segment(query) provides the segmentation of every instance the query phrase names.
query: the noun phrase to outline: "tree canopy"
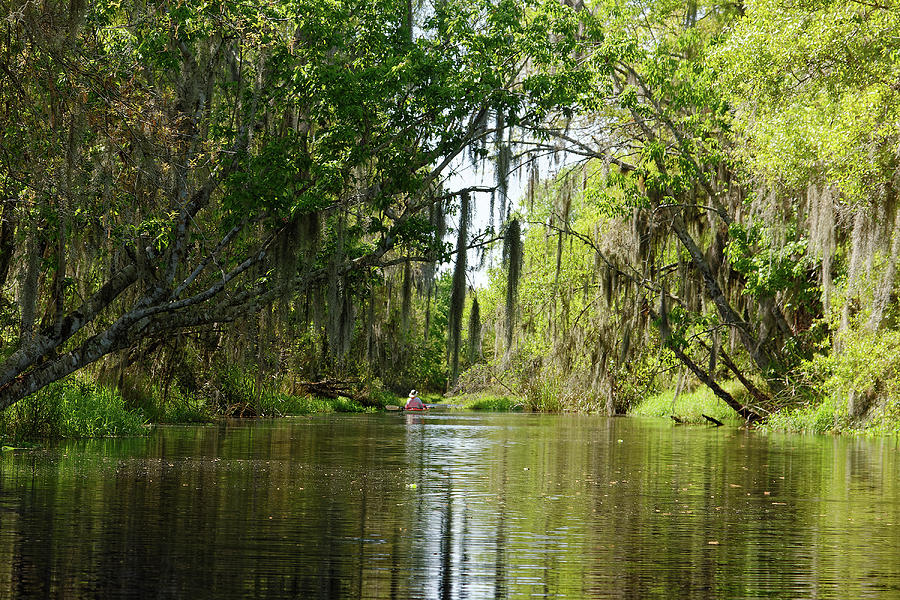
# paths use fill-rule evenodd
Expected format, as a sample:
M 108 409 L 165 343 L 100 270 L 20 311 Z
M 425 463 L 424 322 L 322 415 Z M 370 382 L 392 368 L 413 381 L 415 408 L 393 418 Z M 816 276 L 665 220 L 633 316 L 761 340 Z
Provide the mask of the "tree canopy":
M 891 364 L 882 365 L 869 388 L 840 375 L 863 339 L 889 340 L 896 323 L 897 197 L 900 52 L 898 11 L 893 2 L 758 0 L 749 1 L 397 0 L 142 2 L 62 0 L 6 7 L 0 57 L 2 226 L 0 230 L 1 408 L 90 364 L 137 364 L 175 338 L 166 360 L 189 354 L 197 366 L 223 351 L 256 372 L 258 388 L 266 373 L 348 374 L 436 388 L 485 384 L 509 373 L 527 396 L 583 389 L 591 407 L 620 412 L 671 372 L 706 386 L 749 422 L 816 395 L 818 385 L 873 399 L 889 387 Z M 473 270 L 492 265 L 491 285 L 474 291 Z M 517 175 L 523 182 L 523 198 L 511 197 Z M 482 174 L 466 181 L 457 175 L 467 167 Z
M 349 300 L 375 271 L 403 261 L 437 260 L 446 252 L 428 220 L 428 208 L 459 198 L 455 191 L 442 188 L 450 163 L 488 136 L 487 115 L 503 114 L 509 123 L 532 123 L 567 102 L 580 77 L 561 62 L 572 49 L 571 22 L 564 7 L 552 2 L 353 2 L 78 2 L 73 0 L 9 9 L 2 48 L 6 126 L 3 132 L 4 260 L 25 259 L 16 284 L 17 302 L 6 301 L 5 361 L 0 369 L 0 408 L 55 380 L 148 337 L 246 318 L 280 298 L 323 287 L 328 310 L 328 343 L 338 353 L 346 351 L 355 304 Z

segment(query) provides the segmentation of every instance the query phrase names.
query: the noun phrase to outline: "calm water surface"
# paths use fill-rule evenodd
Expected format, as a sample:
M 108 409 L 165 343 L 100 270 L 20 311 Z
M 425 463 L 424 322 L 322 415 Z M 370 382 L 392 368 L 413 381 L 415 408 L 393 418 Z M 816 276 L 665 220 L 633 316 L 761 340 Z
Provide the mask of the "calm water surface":
M 162 427 L 147 439 L 111 440 L 63 445 L 39 452 L 0 454 L 0 598 L 694 598 L 900 598 L 900 465 L 897 442 L 762 434 L 737 430 L 676 427 L 660 421 L 579 416 L 431 412 L 425 415 L 337 415 L 196 427 Z

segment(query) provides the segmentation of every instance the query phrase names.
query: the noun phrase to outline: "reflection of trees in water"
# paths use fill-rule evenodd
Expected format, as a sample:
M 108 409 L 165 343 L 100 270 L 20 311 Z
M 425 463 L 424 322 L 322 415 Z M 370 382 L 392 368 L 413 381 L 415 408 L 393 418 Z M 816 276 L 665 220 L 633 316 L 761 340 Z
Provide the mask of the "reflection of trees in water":
M 440 560 L 441 569 L 439 590 L 440 600 L 448 600 L 452 599 L 453 585 L 453 529 L 454 525 L 453 518 L 453 479 L 449 475 L 446 480 L 443 511 L 441 511 Z
M 483 436 L 473 437 L 464 428 L 462 433 L 451 428 L 428 428 L 428 418 L 422 430 L 407 430 L 408 455 L 416 455 L 420 446 L 424 446 L 423 476 L 417 479 L 419 493 L 416 503 L 415 533 L 409 536 L 408 556 L 415 557 L 414 572 L 419 573 L 421 587 L 417 588 L 424 596 L 444 599 L 457 598 L 507 597 L 507 481 L 507 431 L 502 440 L 492 439 L 488 443 Z M 487 478 L 486 473 L 500 473 L 500 487 L 496 490 L 494 477 Z M 490 494 L 489 508 L 484 506 L 484 496 Z M 489 428 L 485 428 L 485 437 L 494 435 Z M 469 475 L 457 475 L 457 469 L 463 469 Z M 436 495 L 427 494 L 428 489 L 441 491 Z
M 494 581 L 494 599 L 499 600 L 507 597 L 507 487 L 508 479 L 506 475 L 508 467 L 508 437 L 506 437 L 501 447 L 499 462 L 500 468 L 503 475 L 498 492 L 498 506 L 495 548 Z
M 406 597 L 401 591 L 403 564 L 402 555 L 400 551 L 401 543 L 400 528 L 395 526 L 391 539 L 391 547 L 393 550 L 390 554 L 390 581 L 389 594 L 390 600 L 399 600 Z
M 643 426 L 623 420 L 518 416 L 517 422 L 490 415 L 468 421 L 429 417 L 411 427 L 395 415 L 372 429 L 364 417 L 338 417 L 285 424 L 170 430 L 131 446 L 119 441 L 51 453 L 0 457 L 0 598 L 118 596 L 126 589 L 156 597 L 177 597 L 195 589 L 208 596 L 344 598 L 507 598 L 539 593 L 572 597 L 673 597 L 796 596 L 832 598 L 883 594 L 899 582 L 900 549 L 895 532 L 900 520 L 900 468 L 894 444 L 830 438 L 810 438 Z

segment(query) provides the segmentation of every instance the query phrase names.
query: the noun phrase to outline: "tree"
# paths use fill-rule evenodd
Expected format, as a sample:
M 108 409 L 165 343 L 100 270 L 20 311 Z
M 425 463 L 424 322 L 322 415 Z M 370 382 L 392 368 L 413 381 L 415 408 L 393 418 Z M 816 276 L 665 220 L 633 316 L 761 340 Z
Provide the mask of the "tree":
M 717 55 L 731 102 L 735 107 L 742 144 L 741 158 L 780 194 L 790 199 L 787 218 L 797 218 L 808 235 L 810 251 L 819 264 L 822 300 L 827 314 L 831 307 L 833 268 L 847 268 L 851 296 L 867 286 L 860 282 L 867 274 L 880 279 L 869 322 L 876 329 L 881 326 L 895 277 L 893 266 L 878 275 L 872 272 L 873 254 L 885 255 L 893 265 L 900 250 L 895 204 L 897 184 L 900 100 L 900 45 L 895 34 L 900 22 L 896 3 L 828 2 L 801 4 L 773 0 L 749 3 L 746 14 Z M 850 242 L 850 265 L 833 264 L 843 239 Z
M 775 290 L 754 299 L 744 294 L 744 278 L 732 269 L 726 255 L 731 227 L 740 225 L 746 189 L 742 189 L 740 166 L 729 159 L 730 112 L 717 86 L 716 73 L 706 65 L 710 54 L 720 41 L 723 29 L 741 16 L 733 6 L 713 3 L 677 6 L 662 2 L 637 5 L 599 2 L 584 10 L 584 61 L 596 82 L 593 110 L 545 130 L 543 144 L 562 144 L 568 153 L 603 166 L 585 170 L 584 187 L 603 212 L 631 220 L 635 252 L 624 262 L 600 252 L 605 268 L 616 272 L 616 284 L 627 288 L 637 304 L 626 330 L 640 333 L 648 315 L 654 315 L 666 344 L 677 354 L 681 362 L 725 400 L 739 407 L 715 382 L 714 364 L 723 347 L 718 338 L 722 334 L 740 344 L 756 368 L 777 392 L 788 362 L 781 350 L 781 341 L 791 334 Z M 559 210 L 554 225 L 560 238 L 571 235 L 567 210 Z M 674 331 L 667 313 L 674 305 L 681 312 L 680 331 Z M 699 349 L 708 354 L 710 368 L 702 368 L 694 355 Z M 707 340 L 690 351 L 686 342 Z M 737 377 L 746 380 L 733 361 L 729 361 Z M 590 239 L 576 233 L 575 238 L 589 243 Z M 688 335 L 686 330 L 700 326 L 699 331 Z M 759 416 L 744 410 L 752 419 Z
M 657 339 L 683 366 L 745 417 L 754 420 L 796 392 L 805 361 L 822 348 L 822 321 L 843 331 L 863 327 L 872 333 L 896 323 L 895 264 L 900 251 L 896 204 L 898 86 L 897 12 L 893 3 L 759 1 L 739 5 L 717 2 L 577 3 L 580 22 L 576 55 L 593 88 L 574 113 L 549 114 L 543 128 L 524 132 L 520 143 L 530 145 L 531 154 L 565 155 L 566 165 L 537 195 L 530 181 L 525 220 L 542 233 L 528 232 L 531 260 L 526 260 L 523 347 L 553 341 L 538 353 L 567 377 L 581 369 L 570 357 L 591 353 L 603 376 L 613 381 L 621 365 L 635 359 L 636 340 L 643 355 Z M 724 375 L 741 381 L 753 406 L 737 401 L 717 383 Z M 550 331 L 529 332 L 536 316 L 552 320 Z M 571 246 L 576 243 L 593 254 L 597 265 L 590 266 Z M 556 266 L 548 274 L 546 261 L 552 254 Z M 579 314 L 573 326 L 569 311 Z

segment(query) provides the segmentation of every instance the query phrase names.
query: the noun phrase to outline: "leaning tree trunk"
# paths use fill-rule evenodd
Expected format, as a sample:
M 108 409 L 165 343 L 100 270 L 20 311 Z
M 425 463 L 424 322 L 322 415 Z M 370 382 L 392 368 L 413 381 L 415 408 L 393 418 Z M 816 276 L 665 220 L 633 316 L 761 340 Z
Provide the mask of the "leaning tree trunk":
M 711 299 L 724 323 L 736 331 L 740 340 L 754 362 L 763 373 L 767 374 L 778 368 L 778 364 L 767 340 L 759 340 L 753 333 L 749 324 L 741 318 L 728 301 L 720 287 L 715 277 L 711 266 L 695 241 L 688 231 L 681 216 L 677 215 L 673 218 L 672 227 L 674 232 L 690 255 L 692 262 L 701 275 L 707 295 Z

